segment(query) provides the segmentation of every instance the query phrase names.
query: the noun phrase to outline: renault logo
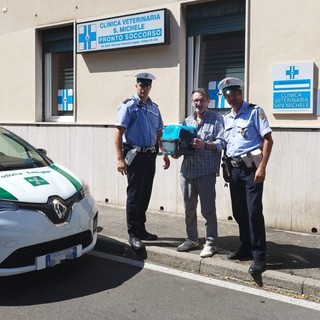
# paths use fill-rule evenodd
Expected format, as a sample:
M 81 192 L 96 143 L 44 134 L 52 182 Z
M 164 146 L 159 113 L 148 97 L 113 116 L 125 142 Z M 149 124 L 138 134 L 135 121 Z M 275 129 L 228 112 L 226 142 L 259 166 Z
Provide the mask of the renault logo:
M 67 207 L 58 199 L 54 199 L 52 202 L 53 209 L 54 211 L 60 219 L 66 218 L 65 217 L 67 211 Z

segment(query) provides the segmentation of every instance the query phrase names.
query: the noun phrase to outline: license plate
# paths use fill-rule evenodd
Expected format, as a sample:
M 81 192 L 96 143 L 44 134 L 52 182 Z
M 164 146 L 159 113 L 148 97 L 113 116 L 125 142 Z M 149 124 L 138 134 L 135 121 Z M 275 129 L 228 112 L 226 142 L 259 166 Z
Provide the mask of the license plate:
M 37 270 L 39 270 L 54 266 L 61 263 L 64 260 L 69 260 L 77 258 L 81 256 L 82 252 L 82 245 L 79 245 L 59 251 L 44 255 L 36 258 L 36 264 Z

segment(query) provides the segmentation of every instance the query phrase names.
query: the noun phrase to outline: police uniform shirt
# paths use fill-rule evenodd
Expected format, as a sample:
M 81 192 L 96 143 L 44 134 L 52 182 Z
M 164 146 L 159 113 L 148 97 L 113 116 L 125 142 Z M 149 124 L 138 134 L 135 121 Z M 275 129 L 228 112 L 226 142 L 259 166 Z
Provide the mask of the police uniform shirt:
M 234 115 L 232 110 L 224 116 L 225 128 L 225 138 L 227 142 L 227 157 L 236 157 L 250 152 L 258 148 L 262 148 L 263 142 L 263 137 L 268 133 L 272 132 L 265 114 L 262 108 L 258 106 L 251 107 L 248 102 L 244 101 L 237 115 Z
M 163 121 L 158 107 L 149 97 L 146 105 L 141 101 L 137 95 L 133 95 L 132 97 L 126 100 L 119 106 L 117 115 L 116 126 L 120 126 L 126 128 L 123 138 L 123 142 L 132 145 L 142 147 L 152 147 L 156 145 L 158 132 L 164 129 Z

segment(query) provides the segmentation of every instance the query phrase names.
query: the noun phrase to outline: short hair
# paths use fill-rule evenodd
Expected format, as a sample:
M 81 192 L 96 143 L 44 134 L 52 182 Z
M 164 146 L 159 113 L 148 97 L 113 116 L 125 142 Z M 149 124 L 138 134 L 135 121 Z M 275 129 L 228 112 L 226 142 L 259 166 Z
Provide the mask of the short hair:
M 204 88 L 198 88 L 194 90 L 193 89 L 191 96 L 192 97 L 194 93 L 198 93 L 202 95 L 204 97 L 205 97 L 206 100 L 209 100 L 210 98 L 209 92 Z

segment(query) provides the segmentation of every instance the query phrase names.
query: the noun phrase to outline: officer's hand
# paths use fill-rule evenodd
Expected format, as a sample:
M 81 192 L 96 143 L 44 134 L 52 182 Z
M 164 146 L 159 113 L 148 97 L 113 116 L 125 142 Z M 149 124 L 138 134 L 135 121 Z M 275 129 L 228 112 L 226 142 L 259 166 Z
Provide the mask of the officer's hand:
M 164 155 L 163 159 L 164 159 L 165 164 L 163 166 L 164 169 L 168 169 L 170 166 L 170 160 L 168 156 L 169 155 Z
M 127 165 L 124 160 L 118 160 L 117 167 L 118 173 L 119 171 L 122 175 L 126 175 L 127 173 Z
M 258 167 L 255 174 L 254 182 L 257 183 L 262 183 L 265 179 L 266 174 L 265 170 L 264 170 L 259 167 Z

